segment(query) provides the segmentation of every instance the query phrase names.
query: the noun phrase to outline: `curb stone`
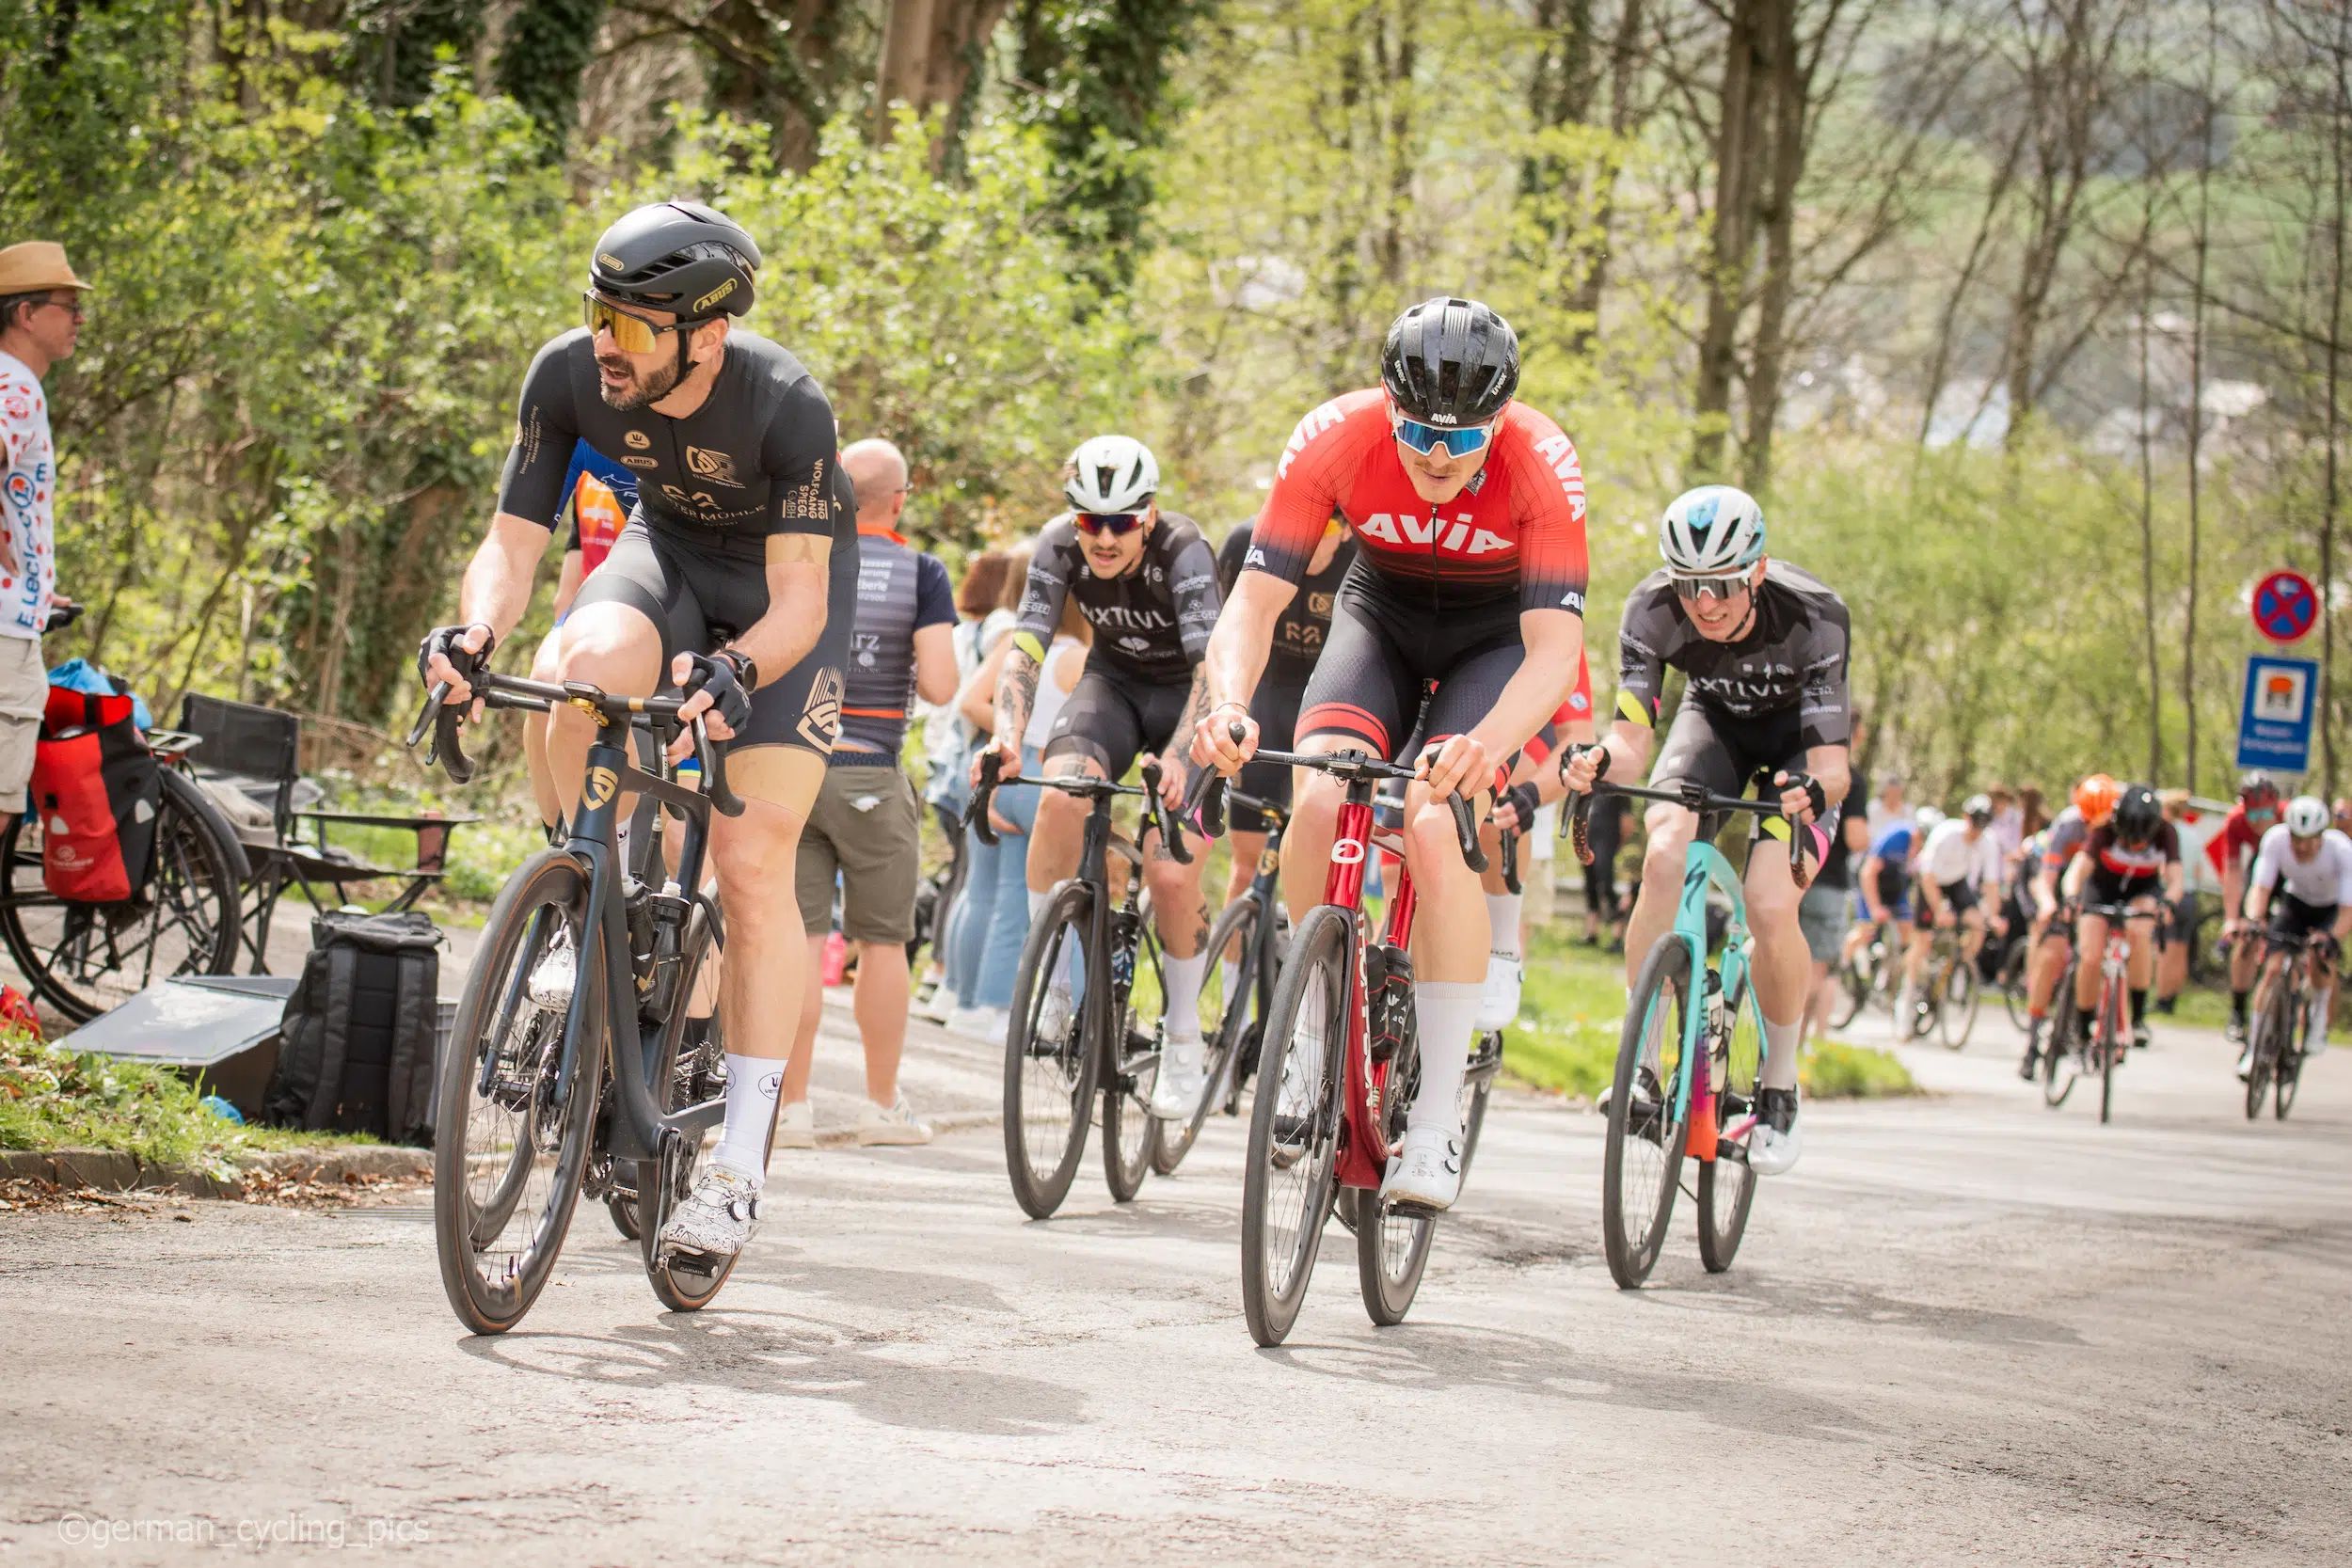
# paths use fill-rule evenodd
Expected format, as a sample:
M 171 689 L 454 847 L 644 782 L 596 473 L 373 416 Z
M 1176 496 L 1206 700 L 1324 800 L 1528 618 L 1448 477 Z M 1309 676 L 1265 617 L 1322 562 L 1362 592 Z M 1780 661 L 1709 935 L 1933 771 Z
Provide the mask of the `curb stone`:
M 296 1181 L 340 1182 L 349 1175 L 413 1179 L 430 1176 L 432 1157 L 430 1150 L 377 1146 L 359 1148 L 284 1150 L 243 1155 L 233 1162 L 240 1176 L 226 1180 L 203 1171 L 145 1163 L 133 1153 L 112 1150 L 0 1151 L 0 1177 L 40 1180 L 69 1188 L 89 1188 L 104 1191 L 162 1190 L 206 1197 L 243 1196 L 243 1176 L 261 1172 Z

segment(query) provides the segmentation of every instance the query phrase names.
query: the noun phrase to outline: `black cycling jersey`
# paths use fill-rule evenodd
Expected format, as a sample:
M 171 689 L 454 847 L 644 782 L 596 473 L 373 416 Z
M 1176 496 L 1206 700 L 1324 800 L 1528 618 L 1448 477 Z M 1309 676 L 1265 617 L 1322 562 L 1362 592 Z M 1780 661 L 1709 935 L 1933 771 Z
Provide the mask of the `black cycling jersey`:
M 1182 515 L 1163 511 L 1136 565 L 1114 578 L 1098 578 L 1085 561 L 1083 542 L 1067 513 L 1048 523 L 1036 540 L 1015 631 L 1033 657 L 1041 658 L 1058 626 L 1065 599 L 1074 595 L 1095 636 L 1088 665 L 1156 685 L 1188 684 L 1206 649 L 1221 603 L 1215 560 L 1196 523 Z
M 1295 594 L 1277 623 L 1260 689 L 1278 686 L 1292 693 L 1291 705 L 1295 712 L 1297 695 L 1315 665 L 1329 634 L 1334 599 L 1343 578 L 1357 553 L 1356 542 L 1350 537 L 1343 538 L 1324 571 L 1300 578 Z M 1229 596 L 1245 565 L 1254 531 L 1254 523 L 1242 523 L 1230 532 L 1217 553 L 1217 568 L 1223 592 Z M 1288 742 L 1265 741 L 1279 750 L 1288 750 Z
M 1621 621 L 1618 717 L 1653 728 L 1660 711 L 1664 670 L 1671 665 L 1689 675 L 1688 698 L 1732 721 L 1745 721 L 1795 712 L 1803 747 L 1844 745 L 1851 736 L 1848 688 L 1849 614 L 1841 598 L 1810 574 L 1773 559 L 1754 594 L 1753 615 L 1744 635 L 1731 642 L 1713 642 L 1700 636 L 1681 608 L 1668 572 L 1661 568 L 1643 580 L 1629 596 Z
M 840 534 L 852 521 L 838 517 L 834 480 L 837 467 L 835 425 L 828 401 L 808 370 L 787 349 L 745 331 L 730 332 L 716 379 L 701 407 L 676 420 L 644 407 L 626 412 L 610 407 L 602 398 L 591 335 L 577 327 L 545 344 L 526 374 L 515 438 L 502 479 L 498 509 L 553 530 L 563 505 L 563 481 L 580 439 L 638 472 L 640 511 L 655 533 L 673 533 L 718 553 L 762 559 L 771 535 L 793 533 Z

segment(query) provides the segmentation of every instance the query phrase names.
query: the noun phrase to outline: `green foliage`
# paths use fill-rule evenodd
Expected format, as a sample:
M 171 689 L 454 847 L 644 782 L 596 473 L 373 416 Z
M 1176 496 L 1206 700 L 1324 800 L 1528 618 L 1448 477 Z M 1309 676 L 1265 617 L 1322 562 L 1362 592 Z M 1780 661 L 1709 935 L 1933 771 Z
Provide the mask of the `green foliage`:
M 1800 1060 L 1800 1084 L 1804 1096 L 1814 1099 L 1872 1099 L 1912 1096 L 1922 1092 L 1907 1069 L 1891 1052 L 1822 1038 L 1813 1041 Z
M 501 90 L 523 108 L 536 124 L 550 160 L 560 157 L 577 119 L 580 74 L 594 55 L 598 27 L 605 10 L 605 0 L 527 0 L 509 21 L 497 63 L 497 81 Z

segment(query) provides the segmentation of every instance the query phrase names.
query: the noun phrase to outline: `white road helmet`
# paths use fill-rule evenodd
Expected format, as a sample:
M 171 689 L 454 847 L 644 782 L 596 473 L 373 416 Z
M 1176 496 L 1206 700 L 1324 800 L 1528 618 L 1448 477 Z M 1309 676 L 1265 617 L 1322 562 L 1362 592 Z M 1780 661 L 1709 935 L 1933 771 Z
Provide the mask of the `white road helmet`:
M 1669 570 L 1679 576 L 1701 577 L 1728 576 L 1751 567 L 1764 553 L 1765 523 L 1759 504 L 1744 491 L 1729 485 L 1706 485 L 1684 492 L 1668 506 L 1660 527 L 1660 552 Z
M 2325 801 L 2313 796 L 2303 795 L 2294 798 L 2285 808 L 2282 820 L 2291 835 L 2296 838 L 2310 838 L 2317 836 L 2330 825 L 2330 812 Z
M 1152 500 L 1159 484 L 1159 473 L 1153 454 L 1140 442 L 1127 436 L 1106 435 L 1087 439 L 1072 454 L 1063 494 L 1074 511 L 1090 514 L 1128 514 L 1141 512 Z

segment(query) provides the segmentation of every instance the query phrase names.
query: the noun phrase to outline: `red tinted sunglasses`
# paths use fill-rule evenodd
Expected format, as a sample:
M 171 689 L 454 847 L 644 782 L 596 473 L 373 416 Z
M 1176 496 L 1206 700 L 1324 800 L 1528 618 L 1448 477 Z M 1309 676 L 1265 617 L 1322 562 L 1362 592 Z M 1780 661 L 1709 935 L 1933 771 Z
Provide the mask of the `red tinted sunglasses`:
M 1121 537 L 1140 527 L 1144 520 L 1144 513 L 1096 514 L 1075 513 L 1073 519 L 1074 528 L 1090 534 L 1107 533 L 1113 537 Z

